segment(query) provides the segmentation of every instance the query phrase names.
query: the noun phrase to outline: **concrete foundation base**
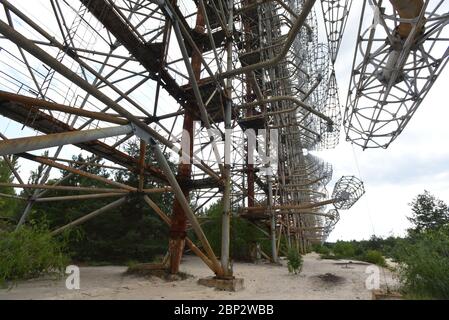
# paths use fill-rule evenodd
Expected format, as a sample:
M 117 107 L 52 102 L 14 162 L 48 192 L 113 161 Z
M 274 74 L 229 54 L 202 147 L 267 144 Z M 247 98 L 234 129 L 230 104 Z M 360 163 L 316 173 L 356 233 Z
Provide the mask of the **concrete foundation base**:
M 214 277 L 209 277 L 205 278 L 202 278 L 198 280 L 198 284 L 203 285 L 209 287 L 213 287 L 219 290 L 236 292 L 244 289 L 244 279 L 242 278 L 222 279 Z

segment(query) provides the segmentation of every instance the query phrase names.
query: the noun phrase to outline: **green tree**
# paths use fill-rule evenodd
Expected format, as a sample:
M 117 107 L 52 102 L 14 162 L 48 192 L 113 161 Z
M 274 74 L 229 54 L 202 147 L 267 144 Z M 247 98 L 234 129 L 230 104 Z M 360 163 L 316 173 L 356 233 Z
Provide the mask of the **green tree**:
M 439 199 L 438 199 L 429 192 L 425 190 L 423 194 L 418 195 L 410 204 L 412 208 L 412 216 L 407 219 L 415 226 L 409 230 L 411 234 L 429 230 L 436 230 L 440 228 L 445 225 L 449 224 L 449 209 L 446 203 Z
M 414 298 L 449 299 L 449 224 L 437 230 L 428 230 L 414 235 L 413 239 L 401 242 L 398 251 L 398 259 L 401 263 L 401 267 L 399 271 L 400 278 L 404 292 Z
M 131 260 L 146 262 L 150 261 L 158 255 L 165 253 L 168 241 L 168 228 L 143 200 L 140 194 L 130 194 L 126 203 L 115 209 L 94 218 L 70 230 L 68 235 L 63 235 L 68 238 L 67 246 L 74 260 L 111 263 L 125 263 Z M 51 230 L 64 225 L 108 204 L 115 200 L 110 198 L 92 200 L 36 203 L 29 220 L 45 221 L 49 226 Z M 96 161 L 91 165 L 85 166 L 81 170 L 132 186 L 138 186 L 138 173 L 122 170 L 107 170 L 100 166 L 102 161 Z M 78 175 L 73 175 L 64 181 L 64 185 L 69 186 L 109 188 L 112 187 L 102 182 Z M 169 214 L 173 197 L 171 193 L 151 194 L 152 200 L 165 212 Z M 131 141 L 125 148 L 125 152 L 136 158 L 140 155 L 137 141 Z M 94 157 L 84 157 L 80 155 L 73 158 L 72 166 L 79 169 L 84 163 L 93 161 Z M 45 197 L 83 194 L 83 192 L 69 191 L 71 192 L 50 190 Z M 156 188 L 162 186 L 160 182 L 154 181 L 146 176 L 145 188 Z M 155 165 L 149 149 L 146 156 L 146 162 Z M 69 173 L 65 171 L 61 171 L 62 176 Z M 48 181 L 49 185 L 55 181 Z
M 10 198 L 0 196 L 0 218 L 11 219 L 15 214 L 15 210 L 17 206 L 17 200 Z M 6 160 L 0 159 L 0 183 L 12 183 L 14 179 L 12 172 Z M 8 195 L 15 195 L 15 190 L 11 187 L 0 187 L 0 193 Z M 18 169 L 17 162 L 17 158 L 9 158 L 11 165 L 16 169 Z
M 349 242 L 341 241 L 337 241 L 333 248 L 333 251 L 336 257 L 341 258 L 354 258 L 356 249 L 353 243 Z
M 30 175 L 28 181 L 29 184 L 39 184 L 46 170 L 46 165 L 42 164 L 40 164 L 37 168 L 36 170 L 32 170 L 30 173 Z M 48 157 L 49 155 L 49 153 L 47 149 L 42 155 L 44 157 Z
M 367 250 L 362 258 L 362 260 L 370 263 L 376 264 L 380 266 L 386 266 L 386 262 L 384 257 L 382 254 L 382 252 L 375 250 Z

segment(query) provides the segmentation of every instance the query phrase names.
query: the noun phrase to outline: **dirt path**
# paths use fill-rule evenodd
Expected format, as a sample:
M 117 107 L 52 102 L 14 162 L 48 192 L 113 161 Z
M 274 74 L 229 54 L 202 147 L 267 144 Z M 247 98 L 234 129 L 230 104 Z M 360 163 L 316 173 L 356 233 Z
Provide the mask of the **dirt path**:
M 19 283 L 16 287 L 10 290 L 0 290 L 0 299 L 153 299 L 301 299 L 371 299 L 371 291 L 365 288 L 365 281 L 369 275 L 366 271 L 369 264 L 345 264 L 341 261 L 329 260 L 322 260 L 315 254 L 309 254 L 304 257 L 303 271 L 298 275 L 289 274 L 286 267 L 266 264 L 234 263 L 234 275 L 245 279 L 245 290 L 237 292 L 225 292 L 201 286 L 196 283 L 199 278 L 213 275 L 198 258 L 190 256 L 185 257 L 182 264 L 181 270 L 194 276 L 183 281 L 167 282 L 158 278 L 146 278 L 122 275 L 127 267 L 116 266 L 98 267 L 80 267 L 81 290 L 69 290 L 65 288 L 65 279 L 40 278 Z M 380 269 L 380 283 L 383 288 L 386 282 L 390 287 L 396 284 L 391 271 Z

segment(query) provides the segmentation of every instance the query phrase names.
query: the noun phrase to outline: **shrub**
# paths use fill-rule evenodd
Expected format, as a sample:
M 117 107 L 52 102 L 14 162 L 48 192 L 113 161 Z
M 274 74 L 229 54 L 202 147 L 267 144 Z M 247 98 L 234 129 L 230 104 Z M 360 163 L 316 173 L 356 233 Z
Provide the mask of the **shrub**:
M 302 257 L 299 253 L 295 248 L 292 247 L 288 249 L 287 258 L 288 263 L 287 264 L 289 272 L 295 274 L 299 273 L 301 267 L 303 262 Z
M 364 261 L 375 264 L 381 266 L 385 266 L 386 264 L 385 258 L 384 257 L 381 252 L 380 252 L 376 250 L 368 250 L 364 253 L 363 257 L 363 261 Z
M 405 293 L 412 297 L 420 298 L 449 299 L 449 226 L 436 231 L 427 231 L 404 243 L 399 251 L 399 258 L 401 262 L 401 267 L 399 268 L 400 278 Z
M 355 248 L 353 244 L 348 242 L 341 241 L 337 241 L 333 249 L 334 255 L 338 258 L 353 258 L 355 255 Z
M 319 254 L 326 256 L 330 254 L 330 249 L 327 247 L 323 245 L 319 245 L 314 248 L 314 251 Z
M 5 285 L 7 281 L 16 281 L 20 279 L 26 279 L 52 272 L 61 273 L 63 272 L 68 260 L 63 252 L 63 244 L 51 236 L 50 232 L 45 227 L 32 226 L 30 227 L 22 227 L 14 231 L 0 231 L 0 285 Z

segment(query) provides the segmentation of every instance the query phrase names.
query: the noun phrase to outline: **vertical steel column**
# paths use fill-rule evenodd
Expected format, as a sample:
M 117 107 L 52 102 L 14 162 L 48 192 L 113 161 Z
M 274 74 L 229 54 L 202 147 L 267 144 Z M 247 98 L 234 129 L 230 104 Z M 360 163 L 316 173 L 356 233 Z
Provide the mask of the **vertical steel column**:
M 274 263 L 278 263 L 278 257 L 276 241 L 276 215 L 273 211 L 273 201 L 272 178 L 272 170 L 270 170 L 271 164 L 269 160 L 265 166 L 267 171 L 266 172 L 267 185 L 268 191 L 267 204 L 270 216 L 270 230 L 271 236 L 272 258 Z M 266 128 L 266 148 L 265 152 L 268 159 L 270 159 L 270 130 Z
M 225 148 L 224 152 L 225 156 L 224 171 L 224 179 L 225 181 L 224 186 L 223 205 L 222 226 L 221 249 L 221 262 L 225 277 L 226 276 L 232 276 L 232 270 L 229 259 L 230 253 L 230 230 L 231 208 L 231 141 L 232 137 L 231 133 L 232 127 L 232 78 L 228 78 L 226 82 L 226 92 L 227 98 L 225 108 Z M 229 18 L 228 23 L 227 52 L 227 70 L 232 69 L 232 45 L 233 23 L 233 0 L 228 1 Z
M 300 252 L 304 254 L 305 252 L 302 241 L 303 236 L 303 232 L 301 228 L 300 227 L 300 222 L 299 222 L 301 218 L 298 214 L 294 214 L 294 220 L 295 236 L 295 240 L 296 246 Z
M 181 141 L 181 151 L 182 149 L 181 161 L 179 165 L 177 179 L 182 188 L 184 197 L 189 201 L 191 188 L 188 183 L 191 179 L 192 169 L 193 141 L 193 117 L 192 110 L 196 108 L 196 104 L 185 109 L 183 125 L 183 131 Z M 179 268 L 183 252 L 184 251 L 187 225 L 187 217 L 177 197 L 175 197 L 173 207 L 173 213 L 172 222 L 170 226 L 170 238 L 169 242 L 170 262 L 170 273 L 175 274 L 179 272 Z M 193 49 L 192 55 L 191 64 L 196 81 L 201 79 L 201 55 Z M 204 33 L 205 22 L 202 10 L 198 7 L 195 30 L 200 33 Z M 203 49 L 199 47 L 200 52 Z
M 278 161 L 278 171 L 281 179 L 278 182 L 279 204 L 280 202 L 281 206 L 285 201 L 286 200 L 284 196 L 284 189 L 286 185 L 285 170 L 285 164 L 286 162 L 284 158 L 284 154 L 282 146 L 282 143 L 279 143 L 278 148 L 278 156 L 279 154 Z M 291 216 L 288 212 L 283 218 L 286 223 L 286 235 L 288 247 L 292 247 L 291 238 L 291 230 L 290 232 L 291 224 Z
M 211 246 L 210 245 L 188 202 L 183 196 L 183 192 L 164 155 L 155 140 L 144 132 L 140 132 L 143 136 L 147 136 L 148 141 L 154 153 L 155 157 L 157 161 L 160 165 L 162 170 L 166 175 L 169 182 L 172 187 L 172 191 L 179 199 L 180 206 L 183 208 L 192 225 L 192 227 L 200 241 L 203 247 L 213 266 L 213 271 L 219 276 L 223 275 L 223 271 L 220 263 L 216 257 Z
M 273 213 L 272 207 L 273 201 L 272 184 L 271 177 L 267 175 L 268 193 L 268 207 L 270 212 L 271 220 L 270 222 L 271 236 L 272 258 L 274 263 L 278 263 L 278 258 L 276 242 L 276 215 L 274 211 Z
M 248 139 L 246 147 L 246 155 L 247 177 L 247 195 L 248 207 L 253 207 L 255 203 L 255 182 L 253 158 L 253 145 L 250 146 L 250 140 Z M 249 19 L 242 16 L 243 29 L 245 38 L 246 52 L 248 54 L 251 50 L 251 42 L 252 38 L 251 33 L 251 28 Z M 250 79 L 251 75 L 249 72 L 245 74 L 246 92 L 246 99 L 245 99 L 247 103 L 254 101 L 253 95 L 252 93 L 253 91 Z M 253 115 L 252 109 L 251 107 L 246 109 L 245 117 L 249 117 Z M 246 0 L 243 5 L 249 6 L 254 4 L 254 0 Z M 257 10 L 256 6 L 253 10 Z

